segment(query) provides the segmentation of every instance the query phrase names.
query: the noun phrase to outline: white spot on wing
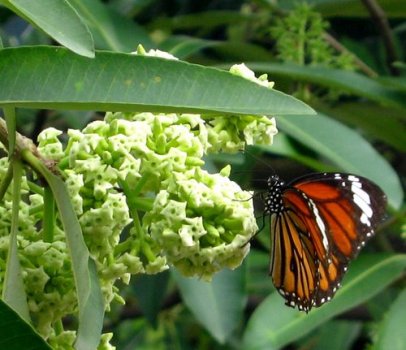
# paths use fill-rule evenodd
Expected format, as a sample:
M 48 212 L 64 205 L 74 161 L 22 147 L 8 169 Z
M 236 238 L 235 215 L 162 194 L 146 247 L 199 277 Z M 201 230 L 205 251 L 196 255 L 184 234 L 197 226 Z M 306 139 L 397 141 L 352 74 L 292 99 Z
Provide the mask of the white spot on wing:
M 359 178 L 353 175 L 349 175 L 348 178 L 350 181 L 359 183 Z
M 314 215 L 316 219 L 317 224 L 320 229 L 321 233 L 323 237 L 323 245 L 326 251 L 329 251 L 329 242 L 327 237 L 326 228 L 323 220 L 320 215 L 316 205 L 315 204 L 310 198 L 307 198 L 309 203 L 311 204 L 311 208 Z
M 367 204 L 371 204 L 370 197 L 367 192 L 362 189 L 361 183 L 354 182 L 353 184 L 352 182 L 351 188 L 352 192 L 362 198 Z
M 371 223 L 368 217 L 365 213 L 363 213 L 360 218 L 361 223 L 362 223 L 368 226 L 371 226 Z
M 368 218 L 371 218 L 373 214 L 372 208 L 370 206 L 363 198 L 358 195 L 358 193 L 354 193 L 353 197 L 354 201 L 362 211 Z M 369 200 L 369 196 L 367 194 L 368 198 Z

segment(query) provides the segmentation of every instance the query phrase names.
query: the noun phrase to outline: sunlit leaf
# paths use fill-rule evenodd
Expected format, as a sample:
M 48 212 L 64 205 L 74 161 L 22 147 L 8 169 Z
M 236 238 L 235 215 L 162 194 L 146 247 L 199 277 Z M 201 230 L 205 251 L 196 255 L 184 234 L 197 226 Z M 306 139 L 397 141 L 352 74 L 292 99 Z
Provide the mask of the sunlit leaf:
M 241 319 L 246 301 L 245 288 L 244 269 L 240 268 L 234 271 L 224 270 L 215 275 L 213 279 L 210 283 L 194 278 L 186 278 L 182 276 L 176 271 L 172 271 L 185 303 L 195 316 L 198 321 L 207 329 L 218 342 L 223 343 L 228 339 L 231 333 L 237 326 Z
M 18 107 L 65 109 L 92 109 L 108 111 L 125 111 L 229 113 L 267 115 L 274 114 L 312 114 L 313 110 L 302 102 L 281 92 L 266 88 L 243 78 L 220 70 L 191 64 L 184 62 L 159 58 L 107 52 L 97 52 L 96 58 L 92 60 L 76 55 L 64 48 L 50 47 L 23 47 L 0 50 L 0 105 L 10 105 Z
M 58 42 L 80 55 L 88 57 L 94 57 L 93 39 L 88 29 L 84 24 L 78 14 L 68 1 L 40 0 L 33 1 L 29 0 L 7 0 L 4 4 L 37 27 L 42 30 Z
M 0 349 L 13 349 L 36 350 L 50 350 L 51 348 L 34 330 L 31 325 L 27 323 L 14 311 L 2 301 L 0 301 Z
M 391 283 L 404 273 L 406 266 L 406 255 L 395 255 L 389 256 L 385 255 L 369 256 L 364 255 L 355 260 L 350 266 L 348 274 L 344 278 L 342 287 L 337 293 L 332 301 L 319 308 L 315 308 L 307 314 L 285 306 L 283 298 L 276 292 L 270 295 L 256 310 L 249 321 L 243 339 L 244 348 L 251 349 L 265 349 L 269 350 L 278 349 L 298 339 L 333 317 L 369 299 L 384 289 Z

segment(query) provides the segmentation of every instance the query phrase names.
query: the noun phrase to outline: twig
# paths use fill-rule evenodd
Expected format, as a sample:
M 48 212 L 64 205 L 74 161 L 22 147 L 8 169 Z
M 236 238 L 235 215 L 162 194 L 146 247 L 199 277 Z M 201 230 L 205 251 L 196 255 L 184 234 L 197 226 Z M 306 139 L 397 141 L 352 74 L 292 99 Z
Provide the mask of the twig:
M 390 26 L 387 18 L 385 13 L 376 0 L 361 0 L 369 12 L 371 16 L 375 21 L 383 41 L 386 50 L 387 62 L 388 67 L 392 75 L 398 76 L 400 73 L 398 69 L 392 63 L 398 60 L 398 56 L 396 51 L 392 34 Z
M 22 135 L 17 132 L 16 135 L 16 143 L 15 152 L 19 157 L 23 149 L 28 149 L 32 152 L 36 154 L 38 154 L 36 147 L 33 142 L 29 139 Z M 8 137 L 8 132 L 6 123 L 4 119 L 0 118 L 0 142 L 8 149 L 9 144 Z
M 22 135 L 17 132 L 16 136 L 15 155 L 19 158 L 21 158 L 26 161 L 27 160 L 22 158 L 24 158 L 24 153 L 28 152 L 32 154 L 37 158 L 54 174 L 60 174 L 56 167 L 55 161 L 46 159 L 41 156 L 32 140 Z M 8 132 L 6 123 L 4 119 L 0 118 L 0 141 L 5 147 L 7 149 L 9 144 L 8 139 Z
M 329 33 L 325 32 L 323 34 L 324 39 L 329 43 L 329 45 L 339 52 L 350 54 L 353 59 L 355 63 L 359 68 L 362 71 L 367 75 L 373 78 L 377 77 L 379 73 L 377 73 L 366 64 L 356 55 L 352 52 L 350 51 L 332 36 Z

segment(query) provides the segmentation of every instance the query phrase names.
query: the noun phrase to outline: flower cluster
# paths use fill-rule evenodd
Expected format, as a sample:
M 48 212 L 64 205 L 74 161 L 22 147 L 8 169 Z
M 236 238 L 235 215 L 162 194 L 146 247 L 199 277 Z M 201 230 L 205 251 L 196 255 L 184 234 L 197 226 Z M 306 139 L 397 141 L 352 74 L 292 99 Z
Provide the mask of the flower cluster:
M 76 312 L 77 305 L 74 281 L 65 240 L 64 232 L 57 227 L 53 242 L 44 242 L 43 237 L 39 229 L 43 211 L 43 197 L 41 193 L 30 193 L 27 180 L 25 175 L 22 179 L 22 195 L 25 200 L 19 201 L 19 213 L 20 219 L 18 227 L 18 243 L 22 275 L 26 290 L 29 308 L 33 322 L 38 332 L 49 339 L 56 336 L 53 325 L 65 316 Z M 11 221 L 12 194 L 8 190 L 3 198 L 0 208 L 0 265 L 6 266 L 9 243 L 9 236 Z M 63 332 L 59 337 L 59 345 L 54 348 L 67 349 L 72 346 L 75 339 L 75 332 Z M 0 158 L 0 179 L 4 178 L 8 163 L 8 158 Z M 1 289 L 4 281 L 4 269 L 1 269 L 0 285 Z
M 89 250 L 98 263 L 103 288 L 108 302 L 114 298 L 113 282 L 117 279 L 128 281 L 132 273 L 156 273 L 168 268 L 168 264 L 173 264 L 185 274 L 203 276 L 208 279 L 217 271 L 225 267 L 234 268 L 240 264 L 249 247 L 247 243 L 257 229 L 249 193 L 242 191 L 238 185 L 228 179 L 227 169 L 220 174 L 210 174 L 203 170 L 203 155 L 215 147 L 209 142 L 216 129 L 199 115 L 190 115 L 139 113 L 140 114 L 107 113 L 105 120 L 91 123 L 82 131 L 72 130 L 68 131 L 69 141 L 60 164 L 67 177 L 66 183 L 74 202 Z M 46 157 L 57 154 L 55 130 L 51 129 L 43 132 L 39 146 L 40 152 Z M 141 218 L 140 225 L 129 228 L 129 234 L 125 240 L 120 235 L 131 220 L 131 215 Z M 230 122 L 234 129 L 232 138 L 242 134 L 235 127 L 248 125 L 242 120 Z M 269 135 L 268 129 L 264 128 L 265 132 L 259 136 L 267 140 Z M 251 119 L 248 123 L 260 123 L 261 118 Z M 257 129 L 249 136 L 259 138 Z M 128 190 L 119 191 L 124 181 Z M 222 148 L 233 149 L 226 141 Z M 43 137 L 48 131 L 51 137 Z M 137 193 L 130 192 L 137 187 Z
M 123 302 L 115 285 L 118 279 L 128 284 L 131 275 L 140 273 L 155 274 L 173 265 L 187 276 L 196 275 L 208 280 L 220 269 L 238 267 L 249 250 L 249 240 L 257 230 L 250 194 L 229 179 L 230 168 L 226 167 L 218 174 L 211 174 L 204 170 L 203 156 L 209 153 L 224 151 L 238 151 L 253 143 L 271 143 L 276 130 L 274 120 L 266 117 L 248 116 L 203 116 L 194 114 L 112 113 L 107 113 L 104 120 L 92 122 L 82 130 L 69 130 L 66 148 L 58 138 L 61 132 L 53 128 L 46 129 L 39 136 L 38 150 L 42 156 L 57 163 L 64 178 L 82 229 L 87 247 L 96 264 L 107 309 L 113 299 Z M 39 228 L 42 215 L 43 197 L 41 193 L 30 193 L 25 179 L 23 185 L 29 199 L 21 204 L 21 222 L 19 243 L 24 279 L 28 293 L 29 307 L 36 327 L 55 348 L 69 348 L 74 340 L 75 332 L 54 332 L 52 326 L 65 315 L 74 313 L 77 308 L 73 277 L 62 226 L 58 221 L 53 242 L 44 242 Z M 7 193 L 0 208 L 0 259 L 6 260 L 11 197 Z M 254 76 L 249 74 L 246 67 L 233 67 L 233 73 L 255 80 Z M 103 348 L 109 348 L 110 334 L 103 335 Z M 270 88 L 272 84 L 262 77 L 257 82 Z

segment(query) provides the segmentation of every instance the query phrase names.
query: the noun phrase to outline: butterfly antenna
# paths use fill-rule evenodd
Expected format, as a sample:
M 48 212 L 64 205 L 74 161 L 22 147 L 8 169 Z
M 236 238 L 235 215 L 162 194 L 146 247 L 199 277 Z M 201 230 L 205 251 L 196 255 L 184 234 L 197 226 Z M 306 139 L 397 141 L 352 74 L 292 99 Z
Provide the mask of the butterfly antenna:
M 261 150 L 261 148 L 257 146 L 249 146 L 247 145 L 245 149 L 242 150 L 242 152 L 248 155 L 257 161 L 261 163 L 271 170 L 273 174 L 276 174 L 275 169 L 269 164 L 270 163 L 265 161 L 260 157 L 258 155 L 259 151 L 261 153 L 259 154 L 264 154 L 266 152 L 263 150 Z M 250 151 L 250 149 L 256 150 L 254 151 Z

